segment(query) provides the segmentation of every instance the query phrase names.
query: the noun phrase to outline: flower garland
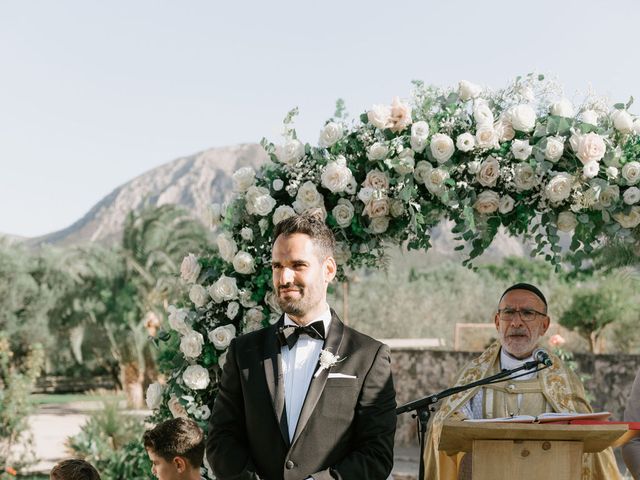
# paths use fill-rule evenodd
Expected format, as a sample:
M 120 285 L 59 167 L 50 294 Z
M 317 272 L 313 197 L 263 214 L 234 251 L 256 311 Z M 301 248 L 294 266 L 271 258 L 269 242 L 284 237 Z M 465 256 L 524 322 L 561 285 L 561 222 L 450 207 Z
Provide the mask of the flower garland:
M 285 217 L 318 208 L 338 238 L 336 257 L 342 278 L 355 268 L 378 265 L 386 243 L 406 244 L 408 248 L 427 250 L 430 246 L 430 229 L 443 219 L 453 220 L 459 250 L 467 249 L 467 264 L 489 246 L 501 226 L 512 235 L 526 235 L 536 244 L 535 251 L 557 265 L 560 261 L 559 231 L 570 233 L 572 260 L 577 264 L 585 261 L 603 237 L 637 241 L 640 221 L 640 120 L 627 112 L 631 102 L 610 106 L 600 98 L 589 97 L 577 108 L 564 98 L 556 83 L 532 74 L 517 79 L 505 89 L 492 91 L 462 80 L 456 89 L 439 89 L 415 82 L 411 104 L 396 99 L 389 105 L 375 105 L 355 122 L 346 121 L 341 103 L 335 116 L 322 127 L 317 148 L 299 141 L 292 126 L 295 109 L 285 119 L 285 142 L 280 145 L 261 142 L 272 160 L 257 172 L 247 166 L 233 173 L 235 197 L 228 205 L 212 205 L 211 224 L 221 226 L 214 252 L 208 257 L 186 256 L 181 267 L 181 276 L 189 286 L 189 303 L 169 307 L 169 322 L 178 355 L 173 355 L 167 386 L 152 385 L 147 392 L 147 403 L 161 419 L 170 415 L 189 415 L 206 425 L 227 346 L 238 333 L 251 331 L 278 320 L 281 313 L 271 288 L 270 253 L 274 226 Z

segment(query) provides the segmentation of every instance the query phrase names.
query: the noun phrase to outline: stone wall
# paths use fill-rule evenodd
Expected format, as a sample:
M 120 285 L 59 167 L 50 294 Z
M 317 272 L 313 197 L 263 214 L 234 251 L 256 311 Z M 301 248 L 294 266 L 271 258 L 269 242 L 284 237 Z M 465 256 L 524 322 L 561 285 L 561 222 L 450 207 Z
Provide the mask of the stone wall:
M 392 368 L 397 394 L 398 405 L 436 393 L 453 385 L 457 371 L 466 363 L 479 354 L 474 352 L 459 352 L 406 347 L 396 347 L 392 347 Z M 585 387 L 590 397 L 593 408 L 597 411 L 603 410 L 612 412 L 611 420 L 622 420 L 627 398 L 637 371 L 640 366 L 640 355 L 602 355 L 576 354 L 577 372 L 582 376 L 588 375 L 589 379 L 585 383 Z M 399 417 L 396 438 L 396 445 L 416 445 L 416 422 L 408 412 Z

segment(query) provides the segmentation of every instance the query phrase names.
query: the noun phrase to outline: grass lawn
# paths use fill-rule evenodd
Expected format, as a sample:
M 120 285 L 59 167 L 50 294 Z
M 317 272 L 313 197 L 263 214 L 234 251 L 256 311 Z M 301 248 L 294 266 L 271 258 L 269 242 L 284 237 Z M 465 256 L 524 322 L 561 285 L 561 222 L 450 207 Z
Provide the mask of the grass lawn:
M 102 392 L 98 393 L 92 392 L 90 393 L 60 394 L 34 394 L 30 395 L 30 400 L 33 405 L 54 404 L 64 404 L 73 402 L 106 401 L 106 402 L 113 401 L 126 400 L 125 394 L 113 392 Z

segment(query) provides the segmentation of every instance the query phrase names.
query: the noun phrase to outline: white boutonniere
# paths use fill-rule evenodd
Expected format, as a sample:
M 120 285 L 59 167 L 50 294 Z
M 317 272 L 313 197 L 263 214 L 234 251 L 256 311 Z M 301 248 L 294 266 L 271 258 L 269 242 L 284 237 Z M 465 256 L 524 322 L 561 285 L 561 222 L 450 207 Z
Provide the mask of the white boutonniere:
M 318 377 L 319 374 L 324 370 L 329 368 L 346 359 L 346 357 L 340 358 L 340 355 L 335 355 L 328 350 L 321 350 L 320 355 L 319 361 L 320 365 L 314 375 L 314 378 Z

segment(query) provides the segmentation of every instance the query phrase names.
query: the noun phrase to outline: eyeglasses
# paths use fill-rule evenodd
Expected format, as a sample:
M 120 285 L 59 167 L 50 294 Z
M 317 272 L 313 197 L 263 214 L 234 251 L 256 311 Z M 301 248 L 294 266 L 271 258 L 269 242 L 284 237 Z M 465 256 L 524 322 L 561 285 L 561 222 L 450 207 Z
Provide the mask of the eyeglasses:
M 501 321 L 510 322 L 514 321 L 518 315 L 522 321 L 527 322 L 531 322 L 535 320 L 539 314 L 541 316 L 546 316 L 546 313 L 540 312 L 534 309 L 515 309 L 506 307 L 508 308 L 499 309 L 498 314 Z

